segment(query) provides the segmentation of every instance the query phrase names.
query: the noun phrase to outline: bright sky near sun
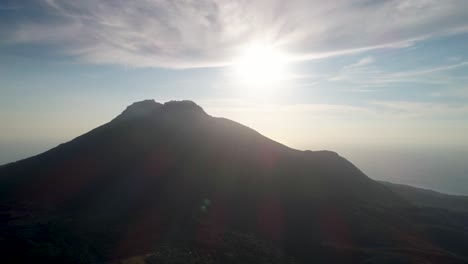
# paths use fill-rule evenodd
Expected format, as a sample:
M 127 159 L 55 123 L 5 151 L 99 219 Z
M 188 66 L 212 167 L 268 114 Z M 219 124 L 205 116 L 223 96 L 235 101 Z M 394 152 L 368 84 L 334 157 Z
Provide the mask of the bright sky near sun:
M 144 0 L 122 1 L 9 0 L 0 2 L 0 120 L 2 127 L 0 138 L 0 164 L 36 153 L 77 136 L 111 119 L 134 101 L 151 98 L 161 102 L 174 99 L 190 99 L 201 105 L 211 115 L 227 117 L 247 125 L 276 140 L 299 149 L 333 148 L 340 144 L 372 145 L 415 144 L 468 145 L 468 0 L 353 0 L 331 1 L 295 0 L 226 1 L 216 0 L 184 1 Z

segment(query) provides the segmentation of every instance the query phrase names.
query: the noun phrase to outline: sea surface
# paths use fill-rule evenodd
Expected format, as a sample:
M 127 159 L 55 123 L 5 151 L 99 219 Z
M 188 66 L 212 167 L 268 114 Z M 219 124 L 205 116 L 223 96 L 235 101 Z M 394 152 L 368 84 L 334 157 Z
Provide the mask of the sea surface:
M 381 180 L 415 186 L 434 190 L 450 194 L 468 195 L 468 147 L 462 146 L 405 146 L 379 147 L 347 147 L 339 148 L 337 152 L 352 162 L 372 179 Z

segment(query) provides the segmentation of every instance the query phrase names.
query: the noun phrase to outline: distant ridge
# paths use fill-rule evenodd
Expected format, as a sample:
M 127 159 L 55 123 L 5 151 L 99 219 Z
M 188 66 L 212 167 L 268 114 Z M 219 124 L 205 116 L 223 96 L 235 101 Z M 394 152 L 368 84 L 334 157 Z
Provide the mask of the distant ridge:
M 419 188 L 407 185 L 391 183 L 390 182 L 380 181 L 381 183 L 390 188 L 390 190 L 404 198 L 413 204 L 417 206 L 447 209 L 459 211 L 468 212 L 468 196 L 458 195 L 451 195 L 442 193 L 427 189 Z

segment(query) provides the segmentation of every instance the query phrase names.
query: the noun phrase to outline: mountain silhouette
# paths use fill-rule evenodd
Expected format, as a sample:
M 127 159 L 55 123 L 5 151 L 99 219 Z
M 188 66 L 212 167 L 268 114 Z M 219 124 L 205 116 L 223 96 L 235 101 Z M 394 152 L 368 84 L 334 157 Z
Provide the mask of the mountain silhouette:
M 401 184 L 397 184 L 388 182 L 381 181 L 381 183 L 386 186 L 395 193 L 406 199 L 414 205 L 421 207 L 427 207 L 447 209 L 451 210 L 456 211 L 468 212 L 468 196 L 458 195 L 450 195 L 430 190 Z
M 372 180 L 346 159 L 331 151 L 299 151 L 276 142 L 243 125 L 227 119 L 210 116 L 198 105 L 190 101 L 172 101 L 162 104 L 149 99 L 131 105 L 110 122 L 42 154 L 0 167 L 0 244 L 5 261 L 18 263 L 106 263 L 130 257 L 151 255 L 155 263 L 187 263 L 189 259 L 198 259 L 196 263 L 302 263 L 321 262 L 346 263 L 466 263 L 468 255 L 467 213 L 445 209 L 420 207 L 378 182 Z M 191 258 L 194 251 L 200 258 Z M 178 256 L 180 262 L 174 262 L 174 256 Z

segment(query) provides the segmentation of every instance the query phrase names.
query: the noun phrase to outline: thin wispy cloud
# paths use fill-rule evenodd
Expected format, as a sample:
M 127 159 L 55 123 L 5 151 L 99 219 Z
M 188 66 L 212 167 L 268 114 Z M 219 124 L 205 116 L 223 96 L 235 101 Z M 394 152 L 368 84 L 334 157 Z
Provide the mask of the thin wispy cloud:
M 439 72 L 447 71 L 462 67 L 467 67 L 468 65 L 468 61 L 464 61 L 459 63 L 446 65 L 428 68 L 422 69 L 420 70 L 410 71 L 398 73 L 393 74 L 392 77 L 398 77 L 417 76 L 431 74 Z
M 448 118 L 457 119 L 465 117 L 468 113 L 468 104 L 459 104 L 437 103 L 424 102 L 404 101 L 377 101 L 370 104 L 376 106 L 379 112 L 398 117 L 409 118 L 432 118 L 436 117 L 441 118 Z
M 443 75 L 444 73 L 459 69 L 459 68 L 468 67 L 468 61 L 462 61 L 441 65 L 437 65 L 429 67 L 419 66 L 411 70 L 393 71 L 384 71 L 375 64 L 375 59 L 371 56 L 362 58 L 351 64 L 343 66 L 341 70 L 336 74 L 328 78 L 329 81 L 338 82 L 336 81 L 346 82 L 368 87 L 378 87 L 403 83 L 437 84 L 442 85 L 448 85 L 459 79 L 455 77 L 448 77 Z
M 375 59 L 373 57 L 369 56 L 361 59 L 355 63 L 354 63 L 350 65 L 345 66 L 345 68 L 353 68 L 360 67 L 371 64 L 375 62 Z
M 328 78 L 329 81 L 345 81 L 354 83 L 359 82 L 363 84 L 373 82 L 378 76 L 382 76 L 384 73 L 375 66 L 373 64 L 375 63 L 375 59 L 371 56 L 367 56 L 362 58 L 351 64 L 343 66 L 343 68 L 335 75 Z
M 431 93 L 431 96 L 437 98 L 451 98 L 468 99 L 468 87 L 464 87 L 462 88 L 448 89 L 444 89 L 443 91 Z
M 468 2 L 461 0 L 434 1 L 426 0 L 404 0 L 370 1 L 361 0 L 323 1 L 296 0 L 292 1 L 271 0 L 253 1 L 236 0 L 232 1 L 211 0 L 191 1 L 142 1 L 91 1 L 41 0 L 27 6 L 38 14 L 31 19 L 19 13 L 9 27 L 0 27 L 3 44 L 36 43 L 49 45 L 61 53 L 74 56 L 81 61 L 99 64 L 117 64 L 138 67 L 158 67 L 181 68 L 221 66 L 230 64 L 239 47 L 251 41 L 267 41 L 287 52 L 292 60 L 306 60 L 364 52 L 369 50 L 408 47 L 419 41 L 443 34 L 459 34 L 467 31 L 468 25 L 465 12 L 468 8 Z

